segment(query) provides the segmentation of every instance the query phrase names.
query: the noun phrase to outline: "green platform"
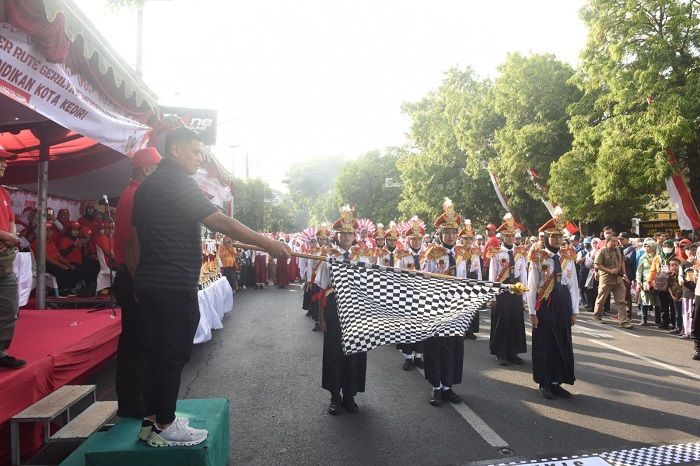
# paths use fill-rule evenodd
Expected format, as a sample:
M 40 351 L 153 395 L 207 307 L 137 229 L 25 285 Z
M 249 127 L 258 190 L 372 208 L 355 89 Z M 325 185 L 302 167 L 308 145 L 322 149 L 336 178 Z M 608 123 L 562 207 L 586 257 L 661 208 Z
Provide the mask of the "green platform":
M 176 415 L 187 417 L 191 426 L 209 430 L 209 437 L 202 443 L 197 446 L 153 448 L 137 440 L 141 422 L 135 419 L 121 418 L 109 431 L 94 433 L 60 465 L 65 466 L 126 466 L 153 465 L 176 466 L 222 466 L 228 464 L 229 452 L 229 402 L 225 399 L 178 400 Z

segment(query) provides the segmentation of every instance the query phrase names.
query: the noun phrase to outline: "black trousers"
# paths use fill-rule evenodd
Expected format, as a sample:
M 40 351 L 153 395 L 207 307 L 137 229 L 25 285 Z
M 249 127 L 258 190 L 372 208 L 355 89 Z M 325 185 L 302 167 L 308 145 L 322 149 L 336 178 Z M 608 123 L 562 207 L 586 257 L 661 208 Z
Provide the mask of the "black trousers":
M 663 327 L 667 327 L 672 323 L 670 322 L 675 322 L 675 309 L 673 305 L 672 299 L 668 291 L 658 291 L 658 293 L 660 304 L 660 311 L 656 318 L 656 323 Z
M 114 295 L 122 311 L 121 325 L 122 329 L 118 342 L 116 376 L 116 389 L 118 405 L 118 415 L 122 417 L 134 417 L 141 418 L 146 416 L 144 393 L 146 386 L 147 365 L 146 350 L 144 346 L 142 311 L 140 304 L 135 300 L 132 278 L 126 266 L 122 265 L 117 271 L 113 285 Z
M 170 424 L 175 418 L 176 403 L 179 391 L 182 369 L 190 359 L 194 336 L 200 319 L 197 290 L 179 292 L 156 290 L 138 290 L 136 294 L 142 309 L 144 345 L 147 351 L 147 371 L 149 378 L 145 393 L 145 407 L 148 415 L 155 414 L 158 424 Z
M 223 267 L 221 268 L 222 274 L 228 281 L 233 291 L 235 292 L 237 287 L 236 274 L 235 268 L 233 267 Z
M 78 280 L 80 280 L 78 270 L 65 270 L 52 264 L 46 263 L 46 272 L 52 274 L 56 279 L 59 290 L 64 290 L 73 288 Z

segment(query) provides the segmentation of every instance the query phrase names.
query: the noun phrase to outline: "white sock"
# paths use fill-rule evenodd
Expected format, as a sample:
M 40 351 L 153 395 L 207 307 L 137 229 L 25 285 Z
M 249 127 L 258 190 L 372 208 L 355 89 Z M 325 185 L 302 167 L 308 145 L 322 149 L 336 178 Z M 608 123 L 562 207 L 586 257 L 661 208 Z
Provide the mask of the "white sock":
M 415 353 L 415 358 L 418 359 L 422 359 L 422 354 L 420 353 Z
M 444 391 L 450 390 L 451 388 L 452 387 L 444 386 L 445 385 L 441 386 L 441 389 Z
M 433 386 L 433 390 L 442 390 L 443 388 L 442 384 L 440 384 L 440 385 L 436 387 L 437 386 Z
M 409 359 L 413 360 L 413 355 L 411 354 L 404 354 L 406 360 L 410 360 Z

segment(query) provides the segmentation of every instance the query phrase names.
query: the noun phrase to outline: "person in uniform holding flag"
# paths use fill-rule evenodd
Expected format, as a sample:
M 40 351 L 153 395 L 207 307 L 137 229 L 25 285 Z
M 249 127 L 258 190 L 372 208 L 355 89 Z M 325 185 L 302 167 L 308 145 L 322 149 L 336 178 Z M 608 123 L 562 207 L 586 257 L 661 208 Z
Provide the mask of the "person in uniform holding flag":
M 571 328 L 576 323 L 579 299 L 578 284 L 575 269 L 575 251 L 561 247 L 563 232 L 567 222 L 561 209 L 557 207 L 555 211 L 556 216 L 540 227 L 539 231 L 545 233 L 543 246 L 531 249 L 529 256 L 528 287 L 527 298 L 532 326 L 532 356 L 533 378 L 543 398 L 552 399 L 556 397 L 571 398 L 572 394 L 560 385 L 565 384 L 575 384 L 574 359 Z
M 424 354 L 425 376 L 432 386 L 429 402 L 434 406 L 440 406 L 443 400 L 447 400 L 453 403 L 461 403 L 462 397 L 452 390 L 453 385 L 461 383 L 463 366 L 464 346 L 463 336 L 439 337 L 433 336 L 424 342 Z M 426 251 L 426 259 L 423 267 L 424 271 L 448 275 L 457 276 L 457 259 L 461 248 L 455 246 L 458 236 L 458 231 L 462 222 L 459 213 L 455 212 L 451 199 L 445 198 L 443 205 L 443 213 L 435 220 L 434 225 L 440 232 L 441 243 L 430 246 Z
M 408 270 L 421 270 L 424 262 L 425 254 L 422 246 L 425 233 L 425 228 L 420 224 L 424 223 L 415 215 L 410 221 L 410 225 L 405 234 L 409 241 L 409 249 L 401 250 L 396 252 L 396 267 Z M 415 367 L 424 368 L 423 357 L 423 341 L 412 343 L 401 343 L 401 350 L 405 358 L 403 369 L 407 371 Z
M 496 296 L 495 303 L 491 315 L 491 324 L 489 348 L 491 354 L 496 356 L 498 365 L 520 364 L 524 362 L 517 354 L 527 352 L 525 329 L 523 296 L 506 292 Z M 513 284 L 518 282 L 527 283 L 527 264 L 526 259 L 527 251 L 514 245 L 514 236 L 516 232 L 516 225 L 512 216 L 509 212 L 503 217 L 504 223 L 496 230 L 502 235 L 503 245 L 490 251 L 489 281 L 509 284 Z
M 360 410 L 354 398 L 358 392 L 364 392 L 365 386 L 367 359 L 366 352 L 345 355 L 343 351 L 341 327 L 338 315 L 336 297 L 333 289 L 328 262 L 320 262 L 315 281 L 323 293 L 323 301 L 320 314 L 320 326 L 324 334 L 322 376 L 322 387 L 330 392 L 331 400 L 328 409 L 329 414 L 334 415 L 340 414 L 342 407 L 351 414 Z M 345 206 L 341 211 L 341 217 L 331 227 L 336 231 L 337 249 L 328 249 L 327 255 L 337 260 L 363 261 L 369 264 L 371 258 L 366 255 L 369 251 L 365 244 L 354 246 L 358 224 L 349 206 Z

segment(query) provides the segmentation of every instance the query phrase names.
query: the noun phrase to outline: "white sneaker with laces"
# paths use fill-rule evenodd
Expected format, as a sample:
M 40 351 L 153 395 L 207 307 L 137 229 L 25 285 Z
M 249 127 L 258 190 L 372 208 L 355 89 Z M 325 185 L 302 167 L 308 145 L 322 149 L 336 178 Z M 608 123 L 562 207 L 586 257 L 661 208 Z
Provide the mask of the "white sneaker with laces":
M 156 447 L 181 446 L 192 446 L 203 442 L 208 437 L 208 431 L 203 429 L 195 429 L 189 426 L 180 418 L 176 418 L 172 424 L 166 428 L 161 430 L 154 426 L 147 441 L 148 446 Z
M 144 418 L 140 429 L 138 438 L 140 441 L 147 442 L 150 436 L 150 434 L 156 422 L 149 420 L 151 419 Z M 186 426 L 189 424 L 188 418 L 184 417 L 177 418 Z

